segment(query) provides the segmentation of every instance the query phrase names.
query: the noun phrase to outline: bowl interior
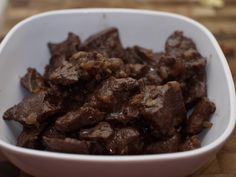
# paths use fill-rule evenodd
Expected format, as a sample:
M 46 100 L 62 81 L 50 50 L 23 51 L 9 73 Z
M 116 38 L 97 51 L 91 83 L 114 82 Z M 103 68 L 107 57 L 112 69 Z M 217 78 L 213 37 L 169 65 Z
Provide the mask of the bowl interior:
M 28 19 L 13 29 L 1 45 L 0 52 L 0 117 L 6 109 L 19 102 L 23 97 L 25 93 L 21 87 L 18 79 L 26 72 L 27 67 L 35 67 L 42 73 L 45 65 L 49 62 L 49 52 L 47 46 L 47 42 L 52 41 L 56 42 L 64 40 L 69 31 L 73 32 L 79 35 L 82 40 L 94 33 L 111 26 L 118 27 L 121 39 L 124 46 L 131 46 L 135 44 L 158 51 L 164 50 L 165 39 L 175 30 L 183 30 L 185 35 L 193 39 L 202 55 L 207 58 L 207 78 L 208 96 L 216 105 L 217 109 L 211 120 L 214 125 L 210 130 L 201 134 L 202 142 L 203 146 L 211 143 L 217 139 L 226 129 L 230 120 L 230 85 L 227 77 L 230 77 L 225 70 L 229 68 L 224 65 L 224 58 L 218 53 L 222 53 L 213 44 L 212 38 L 201 28 L 196 24 L 190 20 L 176 16 L 164 13 L 157 13 L 118 11 L 85 11 L 74 10 L 72 11 L 61 11 L 42 15 Z M 21 126 L 14 122 L 6 122 L 0 118 L 0 135 L 0 139 L 11 144 L 15 144 L 17 136 L 21 130 Z

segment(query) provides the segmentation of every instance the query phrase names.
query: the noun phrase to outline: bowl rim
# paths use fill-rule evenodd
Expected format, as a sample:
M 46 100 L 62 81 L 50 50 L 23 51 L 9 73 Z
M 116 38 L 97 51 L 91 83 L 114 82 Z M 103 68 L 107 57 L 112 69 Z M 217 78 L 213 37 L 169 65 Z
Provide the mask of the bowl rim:
M 99 155 L 92 155 L 70 154 L 56 152 L 52 152 L 36 150 L 19 147 L 15 145 L 10 144 L 0 139 L 0 147 L 4 154 L 9 151 L 14 153 L 27 155 L 39 157 L 77 161 L 77 160 L 82 161 L 105 162 L 121 162 L 125 161 L 128 162 L 139 161 L 162 160 L 181 159 L 183 158 L 194 157 L 208 153 L 210 151 L 219 150 L 219 149 L 231 134 L 234 128 L 236 122 L 235 109 L 234 109 L 236 105 L 234 85 L 233 79 L 228 65 L 225 57 L 218 43 L 215 38 L 212 34 L 208 29 L 198 22 L 185 16 L 173 13 L 149 10 L 132 9 L 116 8 L 84 8 L 82 9 L 73 9 L 55 10 L 37 14 L 27 18 L 15 25 L 8 33 L 3 40 L 0 45 L 0 56 L 3 49 L 7 42 L 16 31 L 20 28 L 26 24 L 43 17 L 52 16 L 50 15 L 81 13 L 118 13 L 137 14 L 150 15 L 167 16 L 185 21 L 192 24 L 198 28 L 207 35 L 209 39 L 213 45 L 216 49 L 218 54 L 225 73 L 229 89 L 230 103 L 230 115 L 229 122 L 226 129 L 224 131 L 216 140 L 209 144 L 200 148 L 194 150 L 182 152 L 170 153 L 162 154 L 140 155 L 113 156 Z

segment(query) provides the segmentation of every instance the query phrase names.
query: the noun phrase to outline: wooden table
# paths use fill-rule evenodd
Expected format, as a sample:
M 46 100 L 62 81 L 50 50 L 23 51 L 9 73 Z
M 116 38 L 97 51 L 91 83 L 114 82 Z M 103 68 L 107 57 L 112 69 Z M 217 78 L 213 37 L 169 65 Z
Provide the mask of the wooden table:
M 197 0 L 109 0 L 111 1 L 105 0 L 11 0 L 7 11 L 5 24 L 0 33 L 0 37 L 3 37 L 9 30 L 12 27 L 21 20 L 27 17 L 44 11 L 69 8 L 102 7 L 132 8 L 166 11 L 182 14 L 190 17 L 200 22 L 210 29 L 216 37 L 220 44 L 226 56 L 228 63 L 229 63 L 234 80 L 236 83 L 236 5 L 236 0 L 225 0 L 225 3 L 223 7 L 204 6 Z M 192 177 L 236 177 L 236 131 L 235 131 L 222 149 L 211 162 L 195 173 Z M 5 163 L 0 165 L 0 171 L 4 171 L 6 177 L 14 177 L 19 176 L 19 174 L 12 165 Z M 21 176 L 25 176 L 23 173 Z

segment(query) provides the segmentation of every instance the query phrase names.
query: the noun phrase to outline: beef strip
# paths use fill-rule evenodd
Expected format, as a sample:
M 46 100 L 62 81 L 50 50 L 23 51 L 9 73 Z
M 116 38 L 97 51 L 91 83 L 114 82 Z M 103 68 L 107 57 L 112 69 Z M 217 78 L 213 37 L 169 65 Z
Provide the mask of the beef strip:
M 179 58 L 174 57 L 167 55 L 162 55 L 156 62 L 154 66 L 158 71 L 158 73 L 162 79 L 163 80 L 165 81 L 178 80 L 181 74 L 182 75 L 184 70 L 183 61 Z
M 199 102 L 194 108 L 192 113 L 187 121 L 186 130 L 187 134 L 191 135 L 195 135 L 201 132 L 205 127 L 204 128 L 204 123 L 209 121 L 210 117 L 211 114 L 215 112 L 215 106 L 213 102 L 210 102 L 208 98 L 204 97 Z
M 66 139 L 55 138 L 43 137 L 43 144 L 46 146 L 47 150 L 51 151 L 55 151 L 69 153 L 87 154 L 89 154 L 90 150 L 91 142 L 87 141 L 83 141 L 72 138 L 64 138 Z
M 24 127 L 17 140 L 17 146 L 28 148 L 35 149 L 40 149 L 42 148 L 41 141 L 41 134 L 45 128 L 45 124 L 44 124 L 39 127 L 35 128 L 36 127 Z
M 130 95 L 133 94 L 138 91 L 139 87 L 139 86 L 138 82 L 134 79 L 130 78 L 121 78 L 117 79 L 113 77 L 110 77 L 102 83 L 101 84 L 99 88 L 95 91 L 93 95 L 89 98 L 88 103 L 89 104 L 100 109 L 105 110 L 108 112 L 111 112 L 115 110 L 120 109 L 120 106 L 122 106 L 123 101 L 127 100 Z
M 85 126 L 92 125 L 97 123 L 103 120 L 105 116 L 105 113 L 98 110 L 99 109 L 94 108 L 84 105 L 77 110 L 69 112 L 56 120 L 56 124 L 55 125 L 58 130 L 68 132 L 66 131 L 71 131 L 79 129 L 84 127 Z
M 71 57 L 71 56 L 79 50 L 81 42 L 79 37 L 73 33 L 71 32 L 69 32 L 66 40 L 60 43 L 48 43 L 48 46 L 50 50 L 52 56 L 53 55 L 61 55 L 66 57 L 67 58 Z
M 134 154 L 140 153 L 142 149 L 143 145 L 140 135 L 140 134 L 135 128 L 125 127 L 127 128 L 123 128 L 116 131 L 114 135 L 106 145 L 106 147 L 108 151 L 109 154 L 117 155 Z
M 41 122 L 53 115 L 60 112 L 62 108 L 61 105 L 61 99 L 48 91 L 46 92 L 41 92 L 33 94 L 30 95 L 26 97 L 18 104 L 9 109 L 4 113 L 3 118 L 6 120 L 14 120 L 19 122 L 23 124 L 24 125 L 37 125 Z
M 183 32 L 177 31 L 174 32 L 174 33 L 169 36 L 166 42 L 165 46 L 165 50 L 168 54 L 172 56 L 176 56 L 181 57 L 181 56 L 183 53 L 185 51 L 189 49 L 196 49 L 196 47 L 194 43 L 191 39 L 184 36 L 183 37 Z
M 62 67 L 66 62 L 67 64 L 67 61 L 65 57 L 62 55 L 57 54 L 53 55 L 50 59 L 50 60 L 49 64 L 45 67 L 44 78 L 48 80 L 50 80 L 51 73 L 52 75 L 54 71 L 55 70 L 60 67 Z
M 141 64 L 129 64 L 125 65 L 125 71 L 128 76 L 136 79 L 140 79 L 141 77 L 145 77 L 148 72 L 150 69 L 147 65 Z
M 186 112 L 183 100 L 180 86 L 178 82 L 173 81 L 161 86 L 147 86 L 143 92 L 143 99 L 142 103 L 144 107 L 142 111 L 143 116 L 146 121 L 148 121 L 155 131 L 157 131 L 159 135 L 166 136 L 171 136 L 174 131 L 174 127 L 178 126 L 179 125 L 186 119 Z
M 153 154 L 166 153 L 177 152 L 181 142 L 181 136 L 180 134 L 177 134 L 173 135 L 173 136 L 169 138 L 164 140 L 160 140 L 156 142 L 150 144 L 145 147 L 145 152 L 149 154 Z
M 181 145 L 180 143 L 179 150 L 180 151 L 187 151 L 196 149 L 201 147 L 201 145 L 200 141 L 197 136 L 190 136 L 192 137 L 187 137 L 183 143 Z
M 89 38 L 84 41 L 82 48 L 82 50 L 92 52 L 90 51 L 95 51 L 99 53 L 100 53 L 106 57 L 110 58 L 115 57 L 119 58 L 123 58 L 124 54 L 124 50 L 121 43 L 119 36 L 119 33 L 117 28 L 112 27 L 105 30 L 90 36 Z
M 43 91 L 45 91 L 47 88 L 44 78 L 35 70 L 37 69 L 32 68 L 28 68 L 27 71 L 27 73 L 22 77 L 20 81 L 23 87 L 31 93 L 37 93 Z
M 89 129 L 84 129 L 80 130 L 80 138 L 83 139 L 88 140 L 92 140 L 106 142 L 114 133 L 114 132 L 110 124 L 106 122 L 101 122 L 96 125 L 96 126 Z

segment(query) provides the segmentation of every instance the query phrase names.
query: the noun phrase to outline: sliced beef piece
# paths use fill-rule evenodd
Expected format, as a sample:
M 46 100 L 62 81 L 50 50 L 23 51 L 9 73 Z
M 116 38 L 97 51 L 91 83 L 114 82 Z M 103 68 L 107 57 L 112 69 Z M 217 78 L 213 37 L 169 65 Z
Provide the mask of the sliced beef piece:
M 101 85 L 88 100 L 88 104 L 89 104 L 100 109 L 106 110 L 107 112 L 111 112 L 116 110 L 118 109 L 119 110 L 123 103 L 125 101 L 133 94 L 134 94 L 138 91 L 139 87 L 138 81 L 132 78 L 119 78 L 119 79 L 112 77 L 110 77 L 102 83 L 101 84 Z
M 129 78 L 130 77 L 137 79 L 140 79 L 141 77 L 145 77 L 145 76 L 148 72 L 151 69 L 147 66 L 149 65 L 139 64 L 129 64 L 125 65 L 125 71 Z
M 43 91 L 45 91 L 47 88 L 44 78 L 35 70 L 37 69 L 32 68 L 28 68 L 27 71 L 27 73 L 22 77 L 20 81 L 21 81 L 22 86 L 31 93 L 37 93 Z
M 45 67 L 44 78 L 48 80 L 50 77 L 50 76 L 54 71 L 56 69 L 60 67 L 61 67 L 67 63 L 67 61 L 65 57 L 61 55 L 57 54 L 53 55 L 50 59 L 50 60 L 49 64 Z
M 48 46 L 50 50 L 52 56 L 53 55 L 61 55 L 66 57 L 67 58 L 71 57 L 71 56 L 79 50 L 81 42 L 79 36 L 78 36 L 71 32 L 69 32 L 66 40 L 60 43 L 48 43 Z
M 142 111 L 143 116 L 146 121 L 148 121 L 155 131 L 156 131 L 162 136 L 170 136 L 172 135 L 174 131 L 174 127 L 175 127 L 181 124 L 186 118 L 186 112 L 183 100 L 181 89 L 179 83 L 175 81 L 171 82 L 169 82 L 166 84 L 162 86 L 147 86 L 143 92 L 143 99 L 142 103 L 144 107 Z
M 66 85 L 70 85 L 78 82 L 79 80 L 79 73 L 78 75 L 79 70 L 79 66 L 69 62 L 66 61 L 62 63 L 64 64 L 50 71 L 49 75 L 48 76 L 48 80 L 56 84 Z
M 100 32 L 90 36 L 89 38 L 84 41 L 83 45 L 82 50 L 92 52 L 96 51 L 96 52 L 100 53 L 104 56 L 110 58 L 112 57 L 123 58 L 124 54 L 124 50 L 120 41 L 118 29 L 117 29 L 113 27 L 109 28 Z
M 143 145 L 141 137 L 139 132 L 135 128 L 125 127 L 127 128 L 123 128 L 116 131 L 115 134 L 110 140 L 107 144 L 106 147 L 108 151 L 109 154 L 116 155 L 135 154 L 140 153 L 143 147 Z
M 169 55 L 177 57 L 181 57 L 184 51 L 188 50 L 189 49 L 196 49 L 196 47 L 192 39 L 188 38 L 184 36 L 183 37 L 183 32 L 179 31 L 175 31 L 174 33 L 169 36 L 166 42 L 165 46 L 165 50 Z
M 181 144 L 180 143 L 179 150 L 180 151 L 187 151 L 196 149 L 201 147 L 201 143 L 197 136 L 190 136 L 192 137 L 187 137 L 185 141 Z
M 41 92 L 33 94 L 30 95 L 26 97 L 18 104 L 9 109 L 4 113 L 3 118 L 6 120 L 14 120 L 19 122 L 23 124 L 24 125 L 37 125 L 41 122 L 42 122 L 46 119 L 55 114 L 60 113 L 62 107 L 61 106 L 61 98 L 57 97 L 48 91 L 46 92 Z
M 123 106 L 122 104 L 121 109 L 116 112 L 112 112 L 106 116 L 105 120 L 113 124 L 114 125 L 119 125 L 117 124 L 125 125 L 133 123 L 139 120 L 141 116 L 140 113 L 141 106 L 141 102 L 143 98 L 142 95 L 138 94 L 131 97 L 128 101 L 124 101 Z
M 81 107 L 78 110 L 69 112 L 63 116 L 58 118 L 55 125 L 58 130 L 65 132 L 76 130 L 82 128 L 82 127 L 95 124 L 103 120 L 105 116 L 105 113 L 98 110 L 99 109 L 93 108 L 85 105 Z
M 119 123 L 126 125 L 128 121 L 129 122 L 130 121 L 128 117 L 123 114 L 123 112 L 113 112 L 109 114 L 108 114 L 105 119 L 106 121 L 112 124 L 121 124 Z
M 128 64 L 142 64 L 145 62 L 142 60 L 143 59 L 139 57 L 133 47 L 130 47 L 126 48 L 124 52 L 124 56 L 123 59 L 124 57 L 124 62 Z
M 114 133 L 114 131 L 111 126 L 108 122 L 102 122 L 98 123 L 95 127 L 88 129 L 84 129 L 80 130 L 80 139 L 91 140 L 106 142 Z
M 124 57 L 125 63 L 132 64 L 149 64 L 153 62 L 154 58 L 154 52 L 153 54 L 152 50 L 141 47 L 136 45 L 136 46 L 133 47 L 129 47 L 125 49 L 125 53 Z
M 166 153 L 177 152 L 181 142 L 181 136 L 180 134 L 177 134 L 173 135 L 173 136 L 169 138 L 164 140 L 160 140 L 156 142 L 150 144 L 146 146 L 145 151 L 145 153 L 152 154 Z
M 168 55 L 162 55 L 158 60 L 154 66 L 155 67 L 157 68 L 158 73 L 162 79 L 163 80 L 166 82 L 167 81 L 176 80 L 183 74 L 184 70 L 184 65 L 181 59 L 180 58 L 176 58 Z
M 210 101 L 209 100 L 208 98 L 204 97 L 199 102 L 194 108 L 192 113 L 187 121 L 186 130 L 187 134 L 191 135 L 195 135 L 199 133 L 205 128 L 206 122 L 208 122 L 212 113 L 214 113 L 216 108 L 214 103 Z
M 206 78 L 206 76 L 204 75 L 200 75 L 195 77 L 194 77 L 190 79 L 185 80 L 180 82 L 181 83 L 181 87 L 183 91 L 183 95 L 185 104 L 188 109 L 194 106 L 198 100 L 199 101 L 202 98 L 207 96 Z
M 62 139 L 58 138 L 52 138 L 44 136 L 43 139 L 43 143 L 47 150 L 51 151 L 55 151 L 69 153 L 87 154 L 89 154 L 91 145 L 91 142 L 82 140 L 83 141 L 72 138 L 66 138 Z
M 181 80 L 182 79 L 191 79 L 193 77 L 206 75 L 206 71 L 205 70 L 207 62 L 205 58 L 201 56 L 201 54 L 195 49 L 189 49 L 185 51 L 184 50 L 182 57 L 182 62 L 184 66 L 184 72 L 182 72 Z
M 42 145 L 41 144 L 41 135 L 43 131 L 45 128 L 45 124 L 44 124 L 39 127 L 35 128 L 36 127 L 24 127 L 17 140 L 17 146 L 28 148 L 35 149 L 41 149 Z
M 163 84 L 163 80 L 160 75 L 159 73 L 158 75 L 158 70 L 156 68 L 152 68 L 152 66 L 149 71 L 145 74 L 145 76 L 139 79 L 139 82 L 142 88 L 143 85 L 143 87 L 147 85 L 161 85 Z
M 90 149 L 90 154 L 99 155 L 104 155 L 108 154 L 104 144 L 100 142 L 96 141 L 90 141 L 91 144 Z
M 49 126 L 48 126 L 46 130 L 43 132 L 42 136 L 44 137 L 51 138 L 55 138 L 62 139 L 66 138 L 67 134 L 66 134 L 62 132 L 57 130 L 54 124 L 53 124 Z

